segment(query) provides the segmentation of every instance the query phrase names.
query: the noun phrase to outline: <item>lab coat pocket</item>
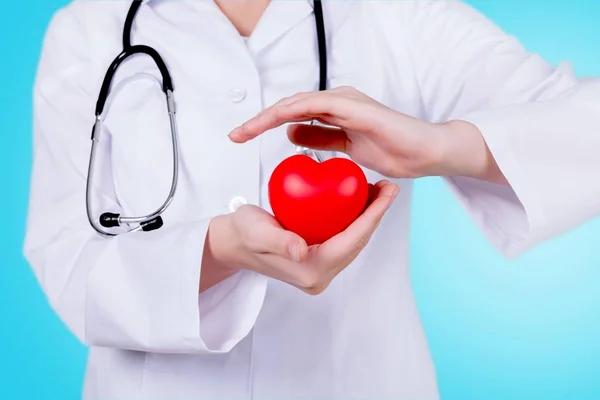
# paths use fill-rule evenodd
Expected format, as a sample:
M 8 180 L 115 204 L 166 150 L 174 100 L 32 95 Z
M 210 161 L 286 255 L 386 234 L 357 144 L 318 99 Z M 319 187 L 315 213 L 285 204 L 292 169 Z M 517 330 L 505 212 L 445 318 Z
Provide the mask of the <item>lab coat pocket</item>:
M 105 133 L 110 139 L 110 153 L 114 184 L 117 199 L 127 215 L 143 215 L 153 212 L 164 202 L 170 190 L 173 170 L 173 157 L 171 133 L 165 95 L 162 91 L 159 75 L 146 71 L 129 73 L 134 66 L 128 66 L 121 70 L 114 81 L 105 112 Z

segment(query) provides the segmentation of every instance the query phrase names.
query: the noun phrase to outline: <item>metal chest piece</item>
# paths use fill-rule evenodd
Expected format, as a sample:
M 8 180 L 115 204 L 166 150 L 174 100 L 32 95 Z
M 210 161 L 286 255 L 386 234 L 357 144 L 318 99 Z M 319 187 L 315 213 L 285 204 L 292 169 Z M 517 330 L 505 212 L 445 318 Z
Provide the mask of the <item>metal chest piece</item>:
M 296 153 L 298 154 L 305 155 L 310 157 L 319 163 L 324 161 L 324 160 L 320 152 L 315 150 L 300 146 L 296 146 Z
M 301 146 L 297 146 L 296 145 L 295 150 L 297 154 L 305 155 L 310 157 L 316 161 L 320 163 L 324 161 L 323 155 L 322 155 L 320 151 L 315 150 Z M 316 122 L 313 119 L 310 123 L 310 125 L 315 125 Z

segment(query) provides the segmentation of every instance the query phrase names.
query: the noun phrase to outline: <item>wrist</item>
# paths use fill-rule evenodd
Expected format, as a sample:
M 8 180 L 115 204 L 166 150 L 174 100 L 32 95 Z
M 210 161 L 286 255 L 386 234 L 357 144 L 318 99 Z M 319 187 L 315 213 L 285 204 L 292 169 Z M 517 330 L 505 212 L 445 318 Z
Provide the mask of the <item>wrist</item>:
M 233 226 L 230 215 L 223 215 L 213 218 L 210 223 L 204 246 L 201 271 L 200 290 L 201 292 L 237 273 L 240 269 L 238 268 L 234 258 L 235 250 L 235 245 L 232 241 L 233 236 Z
M 490 169 L 490 164 L 494 162 L 486 143 L 481 133 L 477 127 L 469 122 L 458 120 L 454 120 L 443 123 L 437 124 L 440 130 L 439 140 L 440 148 L 438 152 L 439 156 L 438 163 L 439 176 L 462 176 L 480 179 L 486 179 Z

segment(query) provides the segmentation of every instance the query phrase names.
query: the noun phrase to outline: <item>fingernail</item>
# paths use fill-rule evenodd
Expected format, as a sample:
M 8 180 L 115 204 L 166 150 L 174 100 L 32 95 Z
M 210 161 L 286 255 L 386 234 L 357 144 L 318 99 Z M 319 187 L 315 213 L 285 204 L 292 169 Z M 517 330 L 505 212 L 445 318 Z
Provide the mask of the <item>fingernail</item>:
M 289 247 L 289 253 L 292 259 L 296 261 L 296 262 L 300 262 L 300 248 L 298 244 L 296 243 L 291 243 Z

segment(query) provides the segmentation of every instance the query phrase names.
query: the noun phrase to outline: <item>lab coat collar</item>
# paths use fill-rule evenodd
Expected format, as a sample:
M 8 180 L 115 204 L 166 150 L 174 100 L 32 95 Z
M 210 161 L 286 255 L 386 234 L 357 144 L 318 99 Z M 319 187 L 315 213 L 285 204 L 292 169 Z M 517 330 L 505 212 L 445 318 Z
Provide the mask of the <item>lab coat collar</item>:
M 250 51 L 255 54 L 259 52 L 282 37 L 287 32 L 303 21 L 308 18 L 312 19 L 314 24 L 314 4 L 313 0 L 272 0 L 249 39 L 247 44 Z M 344 21 L 351 7 L 355 5 L 354 1 L 345 0 L 339 1 L 331 1 L 323 0 L 322 3 L 326 33 L 328 41 L 332 35 Z M 316 42 L 316 30 L 314 39 Z
M 306 19 L 312 16 L 313 12 L 313 8 L 312 4 L 305 0 L 272 0 L 264 12 L 249 39 L 247 44 L 250 51 L 256 54 L 280 38 L 287 32 Z
M 300 1 L 306 1 L 311 7 L 315 7 L 314 6 L 313 0 L 297 0 Z M 142 0 L 142 4 L 147 3 L 155 0 Z M 211 1 L 213 0 L 209 0 L 207 1 Z M 277 1 L 279 0 L 275 0 L 273 1 Z
M 307 18 L 312 18 L 314 7 L 313 0 L 272 0 L 265 11 L 254 30 L 247 43 L 249 50 L 255 54 L 270 45 Z M 353 1 L 336 1 L 332 3 L 325 0 L 323 2 L 325 24 L 328 37 L 330 33 L 335 31 L 339 22 L 343 19 Z M 193 0 L 192 5 L 197 8 L 206 10 L 206 6 L 217 8 L 213 0 Z M 155 0 L 143 0 L 144 5 Z

